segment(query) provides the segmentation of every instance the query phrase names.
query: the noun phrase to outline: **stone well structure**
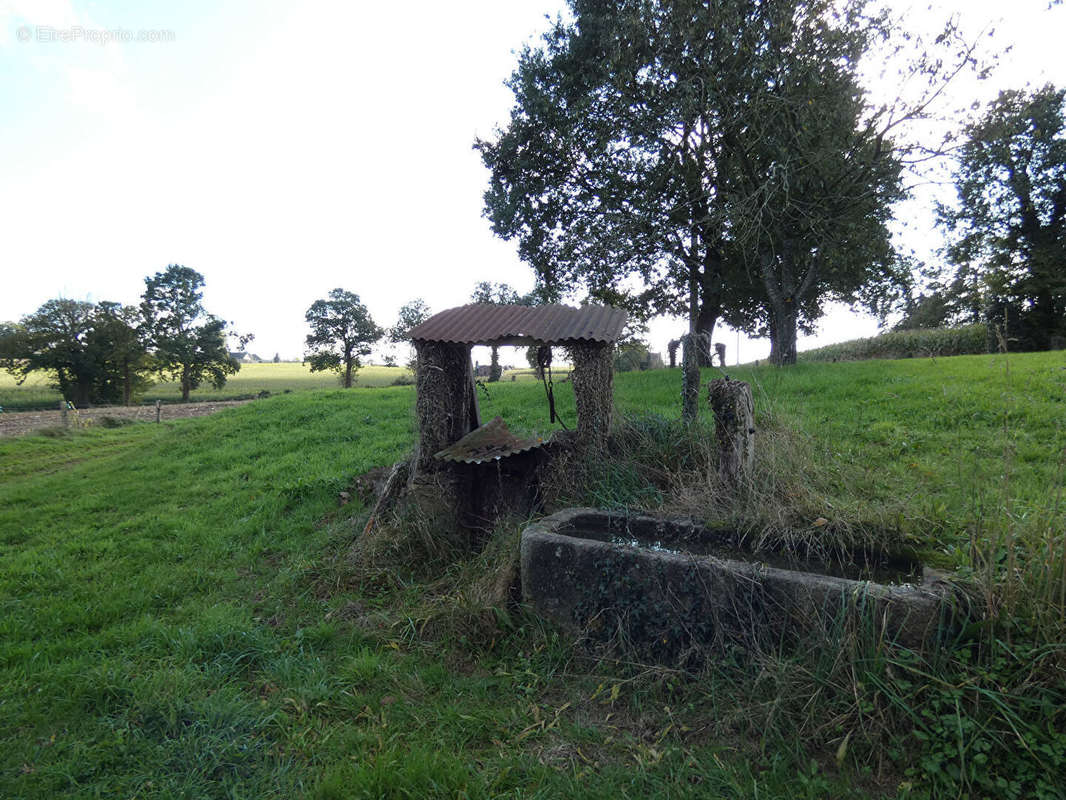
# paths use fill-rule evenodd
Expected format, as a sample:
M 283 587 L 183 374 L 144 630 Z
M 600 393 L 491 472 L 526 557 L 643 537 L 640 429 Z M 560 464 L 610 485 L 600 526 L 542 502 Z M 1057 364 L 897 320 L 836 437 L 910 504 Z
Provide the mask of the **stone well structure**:
M 419 505 L 454 509 L 459 527 L 486 526 L 507 510 L 522 514 L 531 511 L 529 494 L 551 447 L 567 447 L 590 453 L 605 446 L 610 429 L 613 405 L 613 351 L 627 320 L 627 312 L 613 307 L 549 305 L 536 306 L 472 304 L 440 312 L 413 329 L 410 334 L 419 358 L 416 376 L 418 437 L 407 486 L 409 498 L 425 498 Z M 570 380 L 575 394 L 577 412 L 576 431 L 564 440 L 523 440 L 513 435 L 499 417 L 482 426 L 470 352 L 474 345 L 564 347 L 573 364 Z

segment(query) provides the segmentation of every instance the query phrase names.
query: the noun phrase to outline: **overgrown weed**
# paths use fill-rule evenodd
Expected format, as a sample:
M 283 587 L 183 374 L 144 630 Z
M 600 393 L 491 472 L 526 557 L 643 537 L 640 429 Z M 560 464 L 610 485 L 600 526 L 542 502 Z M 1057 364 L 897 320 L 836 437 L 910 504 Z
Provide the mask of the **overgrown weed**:
M 761 410 L 757 418 L 758 443 L 753 474 L 737 489 L 722 484 L 717 474 L 717 457 L 712 430 L 702 422 L 689 426 L 653 413 L 625 415 L 617 422 L 610 444 L 609 458 L 590 462 L 576 459 L 561 465 L 546 489 L 551 508 L 579 505 L 619 510 L 643 510 L 698 519 L 713 528 L 735 530 L 745 545 L 754 551 L 785 551 L 806 559 L 831 560 L 866 552 L 898 554 L 909 550 L 909 544 L 900 524 L 900 506 L 870 507 L 852 500 L 846 468 L 813 458 L 812 440 L 780 420 L 772 411 Z

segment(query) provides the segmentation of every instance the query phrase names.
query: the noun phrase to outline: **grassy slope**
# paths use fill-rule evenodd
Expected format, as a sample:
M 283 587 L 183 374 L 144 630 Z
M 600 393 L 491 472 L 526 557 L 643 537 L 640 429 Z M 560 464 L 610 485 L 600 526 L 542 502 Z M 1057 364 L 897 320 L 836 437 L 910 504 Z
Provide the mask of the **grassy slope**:
M 1015 355 L 855 362 L 832 365 L 803 364 L 787 369 L 737 367 L 725 371 L 733 378 L 750 381 L 756 398 L 757 423 L 799 429 L 809 456 L 822 468 L 817 485 L 829 505 L 819 512 L 832 519 L 836 504 L 852 505 L 856 516 L 882 520 L 890 516 L 929 546 L 959 544 L 978 515 L 1009 492 L 1013 512 L 1024 518 L 1045 513 L 1055 489 L 1063 485 L 1066 450 L 1066 352 Z M 618 376 L 617 400 L 623 411 L 656 413 L 677 417 L 680 372 L 667 370 Z M 504 386 L 489 390 L 499 395 L 495 403 L 482 400 L 482 414 L 499 413 L 525 430 L 544 430 L 543 391 L 539 403 Z M 568 387 L 558 405 L 566 421 L 575 419 Z M 720 374 L 720 370 L 704 370 L 704 382 Z M 709 411 L 703 397 L 700 415 L 709 422 Z
M 330 389 L 339 387 L 338 374 L 330 372 L 311 373 L 307 365 L 287 362 L 276 364 L 268 362 L 243 364 L 238 373 L 230 377 L 220 390 L 207 384 L 192 393 L 192 401 L 213 401 L 253 397 L 264 391 L 274 394 L 307 389 Z M 42 373 L 36 373 L 28 377 L 24 385 L 18 386 L 14 377 L 5 371 L 0 371 L 0 407 L 12 410 L 55 407 L 60 398 L 59 392 L 49 386 L 49 377 Z M 403 367 L 389 367 L 370 365 L 360 369 L 356 377 L 357 385 L 367 387 L 389 386 L 400 374 L 409 374 Z M 140 401 L 153 404 L 156 398 L 168 402 L 180 402 L 180 386 L 174 382 L 162 381 L 150 387 Z
M 555 796 L 576 791 L 582 763 L 559 773 L 532 754 L 555 734 L 538 720 L 553 712 L 541 696 L 553 663 L 548 655 L 513 654 L 494 671 L 453 668 L 446 651 L 427 655 L 360 633 L 342 621 L 325 622 L 325 612 L 340 601 L 313 587 L 322 562 L 353 531 L 316 524 L 336 509 L 336 496 L 352 475 L 400 456 L 411 439 L 410 390 L 390 389 L 372 393 L 338 392 L 278 398 L 200 421 L 79 433 L 67 439 L 32 437 L 0 445 L 4 483 L 0 495 L 2 642 L 0 796 L 292 796 L 314 786 L 322 796 L 450 796 L 471 795 Z M 588 779 L 590 796 L 644 796 L 676 781 L 685 756 L 678 753 L 634 777 L 621 762 Z M 704 784 L 728 792 L 753 780 L 746 764 L 710 775 Z M 567 720 L 565 738 L 577 746 L 603 737 Z M 615 748 L 625 755 L 647 748 L 623 734 Z
M 62 438 L 29 437 L 0 443 L 0 796 L 288 796 L 312 790 L 322 796 L 614 796 L 843 796 L 854 775 L 827 780 L 794 753 L 754 753 L 737 741 L 715 742 L 667 727 L 675 712 L 691 721 L 715 712 L 713 691 L 676 709 L 671 695 L 603 682 L 603 677 L 566 674 L 565 648 L 521 629 L 498 643 L 456 641 L 428 648 L 390 628 L 377 635 L 326 613 L 353 600 L 372 609 L 376 601 L 336 584 L 328 563 L 355 533 L 336 517 L 336 497 L 353 475 L 401 456 L 413 435 L 410 388 L 367 392 L 296 393 L 197 420 L 81 432 Z M 838 464 L 840 483 L 824 487 L 830 502 L 856 502 L 855 491 L 869 492 L 871 504 L 894 505 L 938 547 L 962 545 L 975 497 L 1001 492 L 1007 464 L 1019 513 L 1046 514 L 1063 446 L 1063 355 L 1039 354 L 1011 358 L 1010 369 L 994 358 L 844 364 L 737 373 L 756 383 L 761 418 L 793 419 L 807 431 L 810 447 Z M 620 375 L 616 393 L 623 409 L 676 413 L 677 373 Z M 482 401 L 483 417 L 500 412 L 519 429 L 542 428 L 545 406 L 540 386 L 500 384 Z M 572 421 L 572 401 L 563 396 L 559 410 Z
M 954 544 L 989 506 L 1008 498 L 1015 515 L 1029 517 L 1046 512 L 1055 488 L 1063 486 L 1063 460 L 1066 453 L 1066 352 L 1051 352 L 1006 356 L 967 356 L 939 359 L 851 363 L 836 369 L 812 364 L 785 371 L 764 370 L 748 373 L 761 397 L 757 403 L 787 421 L 796 421 L 809 436 L 817 461 L 835 465 L 839 478 L 837 490 L 864 504 L 897 510 L 912 532 L 930 543 Z

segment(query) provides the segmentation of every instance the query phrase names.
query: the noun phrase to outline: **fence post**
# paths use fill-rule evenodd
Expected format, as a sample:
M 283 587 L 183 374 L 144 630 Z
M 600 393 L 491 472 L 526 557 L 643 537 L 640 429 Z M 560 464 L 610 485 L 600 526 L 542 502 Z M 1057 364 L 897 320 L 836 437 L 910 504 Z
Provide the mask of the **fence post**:
M 155 403 L 156 413 L 156 423 L 159 423 L 161 419 L 161 400 L 157 399 Z
M 59 400 L 59 407 L 61 415 L 62 426 L 65 428 L 69 427 L 68 405 L 65 399 Z
M 734 488 L 738 487 L 750 477 L 754 462 L 754 412 L 752 392 L 748 383 L 726 378 L 713 380 L 708 384 L 709 396 L 715 421 L 716 439 L 719 449 L 719 477 L 723 483 Z

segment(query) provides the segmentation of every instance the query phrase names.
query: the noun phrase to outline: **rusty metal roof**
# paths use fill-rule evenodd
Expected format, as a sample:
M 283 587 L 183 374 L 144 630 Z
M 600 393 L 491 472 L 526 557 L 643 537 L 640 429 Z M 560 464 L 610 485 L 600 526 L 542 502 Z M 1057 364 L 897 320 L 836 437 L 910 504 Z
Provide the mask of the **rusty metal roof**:
M 541 438 L 522 440 L 511 433 L 500 416 L 495 418 L 468 434 L 452 445 L 434 454 L 435 458 L 454 462 L 479 464 L 489 461 L 497 460 L 542 446 L 544 442 Z
M 558 343 L 570 340 L 585 340 L 611 343 L 618 340 L 627 319 L 627 312 L 613 307 L 592 305 L 577 307 L 561 305 L 524 306 L 518 305 L 470 304 L 440 312 L 411 330 L 410 337 L 414 340 L 472 344 L 486 344 L 503 341 L 525 343 L 534 341 L 547 344 Z

